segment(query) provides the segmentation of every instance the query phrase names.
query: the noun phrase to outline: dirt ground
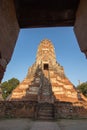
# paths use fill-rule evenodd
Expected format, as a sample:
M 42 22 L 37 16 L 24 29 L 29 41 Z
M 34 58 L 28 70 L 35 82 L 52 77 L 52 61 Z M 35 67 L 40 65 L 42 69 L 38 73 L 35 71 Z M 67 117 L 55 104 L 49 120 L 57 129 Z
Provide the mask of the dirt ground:
M 56 121 L 53 122 L 49 121 L 50 122 L 44 121 L 34 121 L 29 119 L 25 119 L 21 118 L 22 119 L 0 119 L 0 130 L 57 130 L 55 129 L 60 130 L 87 130 L 87 119 L 75 120 L 71 120 L 63 119 Z M 58 124 L 58 128 L 57 126 Z

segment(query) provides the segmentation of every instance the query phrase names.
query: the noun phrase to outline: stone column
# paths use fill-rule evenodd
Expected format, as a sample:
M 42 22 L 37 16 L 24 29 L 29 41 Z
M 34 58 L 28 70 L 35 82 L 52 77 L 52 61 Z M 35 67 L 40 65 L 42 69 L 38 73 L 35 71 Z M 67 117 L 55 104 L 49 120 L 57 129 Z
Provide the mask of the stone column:
M 6 67 L 10 60 L 15 46 L 19 31 L 19 27 L 18 22 L 16 17 L 16 13 L 14 5 L 14 1 L 12 0 L 0 0 L 0 82 L 3 77 L 3 75 L 5 71 Z
M 82 52 L 84 52 L 87 58 L 87 0 L 80 0 L 79 6 L 76 14 L 76 19 L 74 27 L 75 35 L 76 33 L 77 40 L 79 44 L 79 46 Z

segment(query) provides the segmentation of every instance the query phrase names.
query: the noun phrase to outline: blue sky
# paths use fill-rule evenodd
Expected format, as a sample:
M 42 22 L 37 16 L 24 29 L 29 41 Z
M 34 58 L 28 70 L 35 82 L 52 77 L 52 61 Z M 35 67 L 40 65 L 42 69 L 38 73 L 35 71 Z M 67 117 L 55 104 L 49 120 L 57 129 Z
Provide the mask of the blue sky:
M 46 38 L 50 40 L 53 44 L 55 48 L 56 57 L 58 62 L 62 66 L 64 67 L 64 71 L 66 75 L 69 79 L 75 86 L 78 85 L 78 81 L 79 79 L 82 83 L 83 82 L 87 81 L 87 68 L 86 70 L 87 64 L 87 60 L 85 56 L 80 50 L 78 43 L 73 30 L 73 27 L 53 27 L 51 28 L 39 28 L 25 29 L 21 29 L 17 40 L 16 44 L 11 60 L 8 65 L 2 81 L 3 82 L 8 80 L 14 77 L 20 80 L 20 82 L 26 77 L 28 70 L 29 66 L 31 66 L 35 61 L 38 46 L 40 43 L 40 41 Z

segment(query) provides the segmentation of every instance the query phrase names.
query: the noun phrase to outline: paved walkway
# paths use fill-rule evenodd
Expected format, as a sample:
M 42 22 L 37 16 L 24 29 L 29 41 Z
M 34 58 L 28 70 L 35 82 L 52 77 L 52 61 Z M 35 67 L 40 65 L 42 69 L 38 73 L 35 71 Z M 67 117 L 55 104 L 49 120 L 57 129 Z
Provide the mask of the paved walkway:
M 34 123 L 31 129 L 29 130 L 60 130 L 60 128 L 59 128 L 57 123 L 56 122 L 52 122 L 44 121 L 46 122 L 41 121 L 43 122 L 39 121 L 38 121 L 34 122 Z
M 30 119 L 20 118 L 22 119 L 0 119 L 0 130 L 87 130 L 87 119 L 74 120 L 62 119 L 57 121 L 51 122 L 53 121 L 34 121 Z
M 63 120 L 58 120 L 58 125 L 60 129 L 61 130 L 87 130 L 87 119 L 71 120 L 67 119 L 61 119 Z

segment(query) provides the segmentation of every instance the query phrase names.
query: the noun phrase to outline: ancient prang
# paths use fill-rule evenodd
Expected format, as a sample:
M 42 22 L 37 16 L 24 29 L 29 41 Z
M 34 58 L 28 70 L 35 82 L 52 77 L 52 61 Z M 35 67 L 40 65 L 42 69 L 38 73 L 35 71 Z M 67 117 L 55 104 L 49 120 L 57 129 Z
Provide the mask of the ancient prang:
M 58 101 L 71 102 L 78 102 L 84 100 L 86 101 L 87 100 L 83 95 L 78 92 L 77 91 L 73 84 L 72 84 L 66 76 L 64 72 L 64 69 L 56 60 L 55 50 L 53 45 L 51 41 L 47 39 L 43 39 L 45 40 L 42 40 L 38 47 L 37 51 L 36 60 L 34 64 L 29 68 L 28 73 L 25 79 L 18 85 L 16 89 L 14 89 L 12 93 L 7 100 L 11 101 L 12 100 L 16 100 L 29 101 L 37 101 L 38 103 L 42 103 L 46 102 L 49 103 L 53 103 Z

